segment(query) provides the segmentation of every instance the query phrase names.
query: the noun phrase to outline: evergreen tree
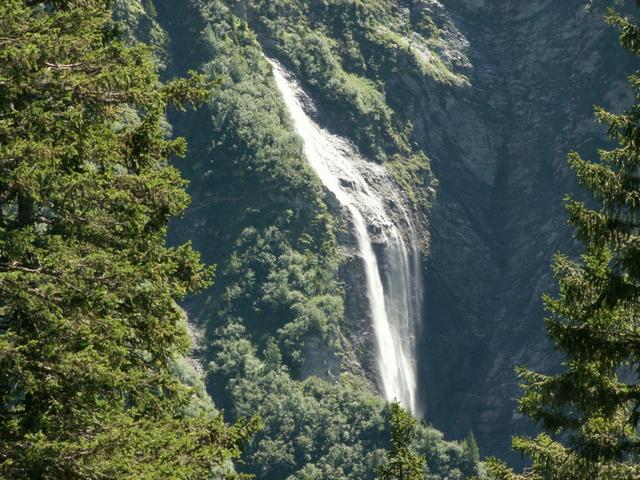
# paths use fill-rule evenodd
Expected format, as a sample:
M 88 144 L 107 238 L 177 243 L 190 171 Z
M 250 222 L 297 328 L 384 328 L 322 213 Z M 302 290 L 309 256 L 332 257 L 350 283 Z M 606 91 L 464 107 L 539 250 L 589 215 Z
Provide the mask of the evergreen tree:
M 188 198 L 178 171 L 167 164 L 167 157 L 185 153 L 184 140 L 167 140 L 163 119 L 167 105 L 179 106 L 202 99 L 206 89 L 200 76 L 160 85 L 152 57 L 143 45 L 126 46 L 120 39 L 106 0 L 1 0 L 0 5 L 0 479 L 197 479 L 223 476 L 253 427 L 248 422 L 230 426 L 211 414 L 186 415 L 192 391 L 177 380 L 172 370 L 173 360 L 189 352 L 189 336 L 177 304 L 185 295 L 206 285 L 211 274 L 188 244 L 169 249 L 165 244 L 168 220 L 186 209 Z
M 520 410 L 544 426 L 547 432 L 535 438 L 514 438 L 514 448 L 530 457 L 533 465 L 519 476 L 498 461 L 492 461 L 489 466 L 496 478 L 507 479 L 582 480 L 627 480 L 640 479 L 638 423 L 640 419 L 640 73 L 630 76 L 630 82 L 636 97 L 636 103 L 629 111 L 618 115 L 597 108 L 596 119 L 608 126 L 610 138 L 618 144 L 613 150 L 600 152 L 601 162 L 589 162 L 573 152 L 568 159 L 581 184 L 587 187 L 599 204 L 597 209 L 591 209 L 585 203 L 568 198 L 568 210 L 571 224 L 575 226 L 577 238 L 585 244 L 585 252 L 580 261 L 575 262 L 560 254 L 555 261 L 555 273 L 561 290 L 556 298 L 546 297 L 545 302 L 551 314 L 546 323 L 549 336 L 566 356 L 565 371 L 557 375 L 545 375 L 524 369 L 519 370 L 524 389 Z M 622 45 L 640 56 L 640 26 L 636 21 L 610 11 L 606 20 L 620 29 Z
M 390 420 L 393 449 L 388 453 L 386 464 L 382 465 L 379 470 L 379 480 L 423 480 L 425 476 L 426 462 L 425 458 L 415 453 L 411 446 L 415 436 L 416 428 L 416 420 L 405 410 L 401 407 L 400 403 L 396 401 L 391 404 L 391 409 Z
M 460 468 L 464 475 L 468 477 L 471 477 L 479 475 L 480 453 L 476 438 L 472 431 L 469 434 L 462 443 L 462 455 Z

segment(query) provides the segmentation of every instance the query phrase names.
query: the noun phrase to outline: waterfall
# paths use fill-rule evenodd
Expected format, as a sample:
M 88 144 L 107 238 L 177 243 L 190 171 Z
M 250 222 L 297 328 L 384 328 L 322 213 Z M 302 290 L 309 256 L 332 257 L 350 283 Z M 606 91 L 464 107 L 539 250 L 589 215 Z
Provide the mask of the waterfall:
M 297 83 L 279 63 L 270 59 L 277 86 L 281 92 L 297 133 L 303 139 L 305 157 L 328 191 L 333 193 L 340 204 L 349 214 L 357 244 L 358 252 L 363 264 L 367 288 L 367 296 L 376 344 L 377 365 L 381 390 L 387 400 L 397 399 L 412 412 L 417 413 L 416 390 L 416 366 L 415 337 L 421 314 L 422 288 L 418 241 L 413 222 L 403 199 L 384 167 L 365 160 L 350 142 L 321 128 L 307 113 L 313 104 Z M 377 256 L 374 246 L 373 234 L 377 235 L 375 244 L 382 244 L 381 252 Z

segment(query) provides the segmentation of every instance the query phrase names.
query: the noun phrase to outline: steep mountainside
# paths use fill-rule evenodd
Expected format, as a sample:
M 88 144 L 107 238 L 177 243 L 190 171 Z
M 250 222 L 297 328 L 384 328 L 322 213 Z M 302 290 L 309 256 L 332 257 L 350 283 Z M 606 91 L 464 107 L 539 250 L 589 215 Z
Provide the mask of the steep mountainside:
M 564 158 L 572 148 L 592 158 L 605 133 L 593 121 L 593 104 L 618 111 L 630 97 L 624 82 L 632 69 L 628 56 L 618 47 L 616 34 L 603 21 L 604 8 L 611 2 L 551 1 L 530 2 L 452 1 L 443 3 L 469 43 L 469 88 L 453 92 L 421 88 L 416 94 L 424 97 L 425 127 L 420 130 L 420 141 L 430 157 L 439 186 L 431 227 L 432 249 L 427 268 L 426 323 L 422 361 L 428 418 L 450 435 L 457 436 L 473 428 L 484 454 L 506 454 L 512 433 L 531 431 L 531 425 L 514 412 L 518 390 L 513 365 L 524 364 L 543 371 L 556 368 L 560 360 L 554 355 L 543 334 L 541 294 L 553 288 L 550 264 L 555 250 L 577 251 L 564 224 L 563 195 L 576 189 Z
M 203 358 L 210 392 L 231 418 L 258 411 L 268 425 L 246 456 L 248 470 L 263 478 L 369 478 L 385 444 L 384 406 L 373 394 L 377 379 L 361 262 L 355 255 L 349 220 L 309 167 L 264 55 L 277 59 L 296 76 L 317 107 L 313 119 L 332 132 L 348 137 L 368 159 L 387 168 L 410 202 L 421 234 L 426 292 L 417 360 L 419 401 L 426 418 L 449 437 L 461 439 L 471 430 L 478 436 L 482 454 L 508 455 L 511 433 L 532 431 L 533 426 L 514 412 L 518 389 L 513 367 L 520 362 L 544 371 L 560 365 L 543 336 L 541 294 L 554 288 L 549 267 L 555 250 L 578 251 L 564 225 L 563 194 L 576 189 L 564 159 L 572 148 L 592 157 L 605 134 L 592 120 L 593 103 L 617 110 L 629 96 L 624 83 L 632 65 L 601 18 L 610 1 L 556 0 L 369 0 L 365 1 L 311 0 L 159 0 L 142 2 L 127 15 L 140 15 L 136 35 L 154 43 L 172 75 L 199 68 L 218 81 L 209 104 L 173 127 L 191 142 L 189 162 L 181 166 L 190 180 L 194 202 L 187 216 L 173 228 L 175 240 L 191 239 L 208 261 L 219 265 L 215 287 L 186 304 L 190 315 L 205 331 Z M 474 470 L 469 447 L 443 442 L 435 430 L 425 426 L 420 442 L 435 478 L 460 478 Z M 317 434 L 329 421 L 331 434 Z
M 318 122 L 343 126 L 329 129 L 350 137 L 372 161 L 384 163 L 411 203 L 425 240 L 432 178 L 425 154 L 413 146 L 406 119 L 398 118 L 384 96 L 383 70 L 404 61 L 419 75 L 426 75 L 425 64 L 400 43 L 404 38 L 382 26 L 385 20 L 394 20 L 396 29 L 404 28 L 404 12 L 384 2 L 315 4 L 309 10 L 301 3 L 186 1 L 156 3 L 157 19 L 168 35 L 169 74 L 179 74 L 190 68 L 202 69 L 215 83 L 210 101 L 187 120 L 173 123 L 177 133 L 186 135 L 190 145 L 189 162 L 180 166 L 191 181 L 193 204 L 185 219 L 173 227 L 175 240 L 191 239 L 207 261 L 217 263 L 216 285 L 207 293 L 186 303 L 191 319 L 204 329 L 203 357 L 209 389 L 217 406 L 223 408 L 230 420 L 259 413 L 265 426 L 246 453 L 244 470 L 263 478 L 373 478 L 389 444 L 388 407 L 375 393 L 378 378 L 373 360 L 374 348 L 359 260 L 353 254 L 354 241 L 349 221 L 309 167 L 264 53 L 274 56 L 296 73 L 318 103 Z M 477 453 L 471 440 L 463 444 L 443 441 L 440 432 L 423 424 L 414 447 L 427 455 L 431 478 L 460 479 L 477 472 Z M 351 35 L 351 28 L 362 30 L 349 53 L 363 56 L 361 73 L 345 71 L 341 36 Z M 384 48 L 398 49 L 398 58 L 382 55 Z

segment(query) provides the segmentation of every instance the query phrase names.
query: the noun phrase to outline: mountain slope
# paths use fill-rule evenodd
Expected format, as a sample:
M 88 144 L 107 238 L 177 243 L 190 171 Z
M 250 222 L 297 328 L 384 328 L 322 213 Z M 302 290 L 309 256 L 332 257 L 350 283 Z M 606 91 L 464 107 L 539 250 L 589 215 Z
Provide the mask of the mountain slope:
M 210 103 L 183 122 L 174 122 L 175 132 L 186 135 L 190 144 L 189 163 L 180 166 L 191 181 L 192 209 L 173 229 L 175 240 L 191 239 L 207 261 L 218 264 L 216 285 L 205 295 L 190 300 L 186 305 L 192 319 L 205 328 L 207 384 L 217 406 L 224 408 L 229 420 L 259 412 L 265 426 L 246 453 L 244 470 L 263 478 L 373 478 L 389 444 L 388 406 L 374 394 L 377 380 L 372 364 L 371 333 L 363 308 L 362 292 L 342 283 L 348 275 L 357 279 L 361 268 L 351 252 L 352 238 L 345 218 L 310 170 L 276 87 L 268 64 L 262 55 L 263 45 L 242 16 L 242 5 L 231 2 L 156 2 L 159 22 L 169 35 L 170 73 L 178 73 L 189 68 L 202 68 L 208 76 L 221 82 L 213 87 Z M 425 155 L 411 148 L 376 86 L 363 76 L 345 76 L 338 68 L 329 74 L 346 81 L 346 93 L 366 111 L 373 110 L 369 121 L 357 123 L 364 146 L 369 131 L 383 131 L 378 161 L 398 164 L 396 180 L 414 189 L 415 208 L 429 203 L 431 177 Z M 461 444 L 442 441 L 442 435 L 431 427 L 421 426 L 414 447 L 428 455 L 431 478 L 462 478 L 478 470 L 473 453 Z M 345 316 L 344 301 L 357 307 Z M 352 115 L 347 108 L 338 114 Z
M 208 106 L 174 128 L 190 139 L 191 155 L 183 170 L 192 181 L 193 205 L 186 218 L 174 227 L 175 240 L 192 239 L 208 261 L 218 263 L 217 284 L 209 293 L 186 304 L 192 318 L 207 327 L 207 359 L 213 362 L 207 385 L 231 416 L 248 412 L 273 394 L 268 383 L 257 380 L 264 365 L 276 365 L 271 384 L 283 383 L 306 399 L 312 384 L 321 382 L 324 399 L 353 384 L 368 399 L 376 380 L 362 269 L 355 256 L 348 221 L 309 169 L 262 54 L 275 57 L 296 75 L 317 105 L 316 119 L 325 127 L 352 140 L 371 160 L 387 166 L 410 199 L 421 224 L 425 261 L 426 297 L 418 361 L 420 397 L 426 419 L 455 439 L 475 431 L 484 454 L 508 455 L 510 434 L 534 429 L 514 412 L 518 390 L 513 368 L 519 362 L 541 370 L 556 369 L 560 362 L 543 337 L 541 293 L 553 288 L 549 267 L 554 250 L 576 250 L 565 227 L 561 196 L 576 189 L 563 159 L 571 148 L 591 157 L 605 135 L 591 120 L 594 102 L 616 111 L 626 100 L 625 76 L 631 69 L 629 58 L 616 46 L 616 36 L 602 22 L 604 7 L 613 2 L 583 0 L 520 2 L 484 0 L 324 1 L 155 1 L 160 23 L 168 34 L 170 72 L 201 68 L 220 81 Z M 276 460 L 278 475 L 302 475 L 300 466 L 310 461 L 320 479 L 335 467 L 335 455 L 317 447 L 308 459 L 296 458 L 297 446 L 289 457 Z M 445 461 L 433 460 L 430 468 L 441 473 L 455 463 L 460 449 L 449 443 Z M 242 391 L 259 384 L 264 399 L 242 404 Z M 276 442 L 290 434 L 276 429 L 260 440 Z M 251 454 L 252 469 L 267 463 L 255 449 Z M 337 381 L 341 371 L 349 380 Z
M 604 7 L 611 2 L 566 1 L 514 2 L 469 1 L 444 3 L 469 43 L 469 89 L 455 93 L 422 91 L 431 101 L 422 113 L 436 128 L 424 128 L 420 142 L 428 152 L 440 186 L 432 220 L 432 253 L 427 271 L 426 323 L 428 332 L 424 339 L 423 376 L 430 420 L 455 437 L 473 428 L 485 454 L 507 455 L 511 434 L 531 432 L 532 426 L 514 412 L 518 391 L 513 366 L 521 363 L 543 371 L 557 368 L 559 362 L 543 335 L 541 294 L 553 288 L 550 266 L 554 251 L 577 251 L 564 224 L 563 194 L 577 190 L 564 158 L 573 148 L 590 157 L 604 140 L 604 131 L 593 122 L 594 103 L 618 111 L 628 97 L 625 81 L 631 70 L 630 58 L 618 48 L 616 35 L 603 21 Z

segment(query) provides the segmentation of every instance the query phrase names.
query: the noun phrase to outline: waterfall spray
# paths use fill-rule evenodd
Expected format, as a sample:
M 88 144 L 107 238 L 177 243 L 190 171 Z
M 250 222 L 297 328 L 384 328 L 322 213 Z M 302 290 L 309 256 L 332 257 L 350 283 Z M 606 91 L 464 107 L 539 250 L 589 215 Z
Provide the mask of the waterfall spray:
M 382 393 L 387 400 L 396 399 L 413 412 L 417 414 L 415 343 L 416 330 L 421 314 L 422 287 L 417 237 L 411 218 L 385 168 L 365 160 L 350 142 L 323 129 L 306 112 L 303 104 L 309 105 L 310 101 L 296 82 L 279 63 L 270 60 L 275 79 L 292 119 L 296 131 L 304 143 L 304 152 L 309 163 L 327 189 L 334 194 L 340 204 L 349 214 L 364 270 L 371 318 L 376 341 L 376 358 Z M 375 225 L 379 230 L 383 245 L 382 253 L 377 258 L 368 225 Z M 400 208 L 402 219 L 396 219 L 386 211 L 385 198 L 392 194 L 395 203 Z M 372 178 L 376 179 L 376 189 L 366 181 Z M 378 191 L 382 184 L 384 192 Z M 407 238 L 403 238 L 403 230 Z

